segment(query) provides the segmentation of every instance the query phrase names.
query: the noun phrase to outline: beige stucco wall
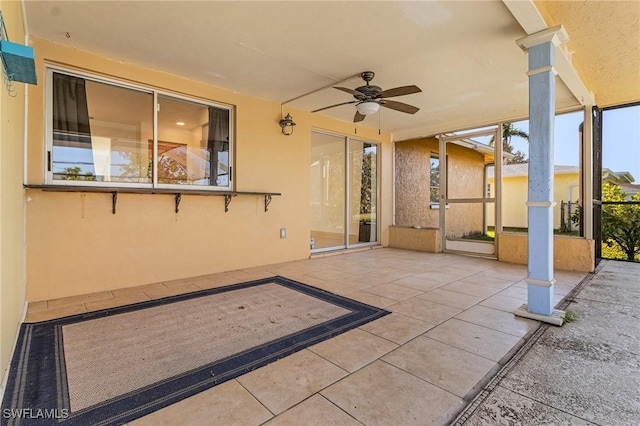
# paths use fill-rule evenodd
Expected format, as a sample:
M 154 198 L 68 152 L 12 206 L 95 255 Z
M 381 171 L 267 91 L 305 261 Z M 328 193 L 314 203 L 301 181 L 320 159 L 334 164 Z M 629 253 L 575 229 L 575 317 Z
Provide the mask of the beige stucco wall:
M 595 252 L 595 244 L 593 240 L 575 237 L 561 236 L 554 236 L 554 268 L 558 270 L 564 270 L 588 272 L 592 272 L 594 268 Z M 497 235 L 498 243 L 498 260 L 511 263 L 520 264 L 527 264 L 528 248 L 528 238 L 527 234 L 519 233 L 505 233 Z
M 281 192 L 282 196 L 275 197 L 265 214 L 263 197 L 239 196 L 232 199 L 229 213 L 224 213 L 224 198 L 183 194 L 179 214 L 174 213 L 174 198 L 168 195 L 119 194 L 116 215 L 111 214 L 111 196 L 107 194 L 44 192 L 40 190 L 27 190 L 30 200 L 27 204 L 27 299 L 34 301 L 112 289 L 309 257 L 310 207 L 310 137 L 312 127 L 342 134 L 353 134 L 353 125 L 286 107 L 297 123 L 294 134 L 288 137 L 282 135 L 279 128 L 280 105 L 152 70 L 112 61 L 96 55 L 37 39 L 33 43 L 37 52 L 37 68 L 40 75 L 44 74 L 44 62 L 48 61 L 146 85 L 228 104 L 235 106 L 235 190 L 240 191 L 264 191 Z M 30 94 L 28 156 L 28 184 L 44 184 L 44 84 L 39 84 Z M 385 246 L 388 242 L 388 228 L 391 223 L 392 161 L 390 135 L 359 125 L 357 138 L 380 143 L 381 230 L 380 242 Z M 280 227 L 287 227 L 287 239 L 279 239 Z
M 441 252 L 441 234 L 439 229 L 435 228 L 417 228 L 398 226 L 390 226 L 389 245 L 391 247 L 412 250 L 427 252 Z
M 435 228 L 439 227 L 439 211 L 431 207 L 429 192 L 430 156 L 439 152 L 438 140 L 434 138 L 419 139 L 395 143 L 396 172 L 395 207 L 395 224 L 402 226 L 415 226 Z M 478 152 L 449 143 L 447 147 L 448 198 L 483 198 L 483 178 L 484 156 Z M 446 219 L 447 237 L 456 238 L 475 233 L 482 233 L 483 229 L 482 204 L 455 204 L 448 205 Z
M 394 143 L 395 153 L 395 224 L 402 226 L 418 226 L 435 228 L 439 227 L 439 211 L 430 208 L 430 158 L 432 154 L 437 155 L 439 151 L 438 139 L 434 138 L 420 139 Z
M 23 184 L 25 103 L 25 85 L 21 83 L 14 83 L 15 97 L 10 97 L 4 82 L 0 88 L 0 254 L 0 367 L 3 376 L 9 363 L 12 350 L 22 314 L 25 297 L 24 233 L 24 195 Z M 21 3 L 16 1 L 0 1 L 3 18 L 12 42 L 24 43 L 24 33 L 21 7 Z
M 511 176 L 509 177 L 503 177 L 503 184 L 502 191 L 503 195 L 502 223 L 504 227 L 527 227 L 527 208 L 526 203 L 528 195 L 528 176 Z M 579 188 L 578 186 L 580 177 L 578 173 L 555 174 L 553 197 L 556 204 L 554 208 L 554 228 L 559 230 L 561 215 L 560 210 L 562 201 L 568 202 L 569 191 L 571 195 L 571 201 L 574 202 L 578 200 Z M 488 226 L 494 226 L 493 205 L 488 205 Z M 488 181 L 491 186 L 491 196 L 495 196 L 495 191 L 494 178 L 489 178 Z

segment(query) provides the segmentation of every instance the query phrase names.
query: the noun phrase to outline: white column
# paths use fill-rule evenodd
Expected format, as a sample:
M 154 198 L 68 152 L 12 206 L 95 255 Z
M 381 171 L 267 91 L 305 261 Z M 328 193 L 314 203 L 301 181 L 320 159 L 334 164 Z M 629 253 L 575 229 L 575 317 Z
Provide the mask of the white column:
M 529 75 L 529 162 L 528 185 L 528 273 L 526 281 L 528 285 L 528 312 L 540 316 L 551 316 L 554 312 L 553 241 L 553 210 L 554 146 L 555 92 L 555 59 L 556 47 L 569 39 L 565 31 L 561 26 L 548 29 L 528 36 L 517 41 L 518 45 L 528 52 Z

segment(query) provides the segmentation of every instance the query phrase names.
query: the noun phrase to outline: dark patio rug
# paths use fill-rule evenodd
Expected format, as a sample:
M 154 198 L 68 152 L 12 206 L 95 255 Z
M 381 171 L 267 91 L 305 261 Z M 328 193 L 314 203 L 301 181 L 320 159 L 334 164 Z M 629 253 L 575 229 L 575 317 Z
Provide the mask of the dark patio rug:
M 314 344 L 383 316 L 389 312 L 281 277 L 274 277 L 43 322 L 22 324 L 2 406 L 2 425 L 41 424 L 85 425 L 121 425 Z

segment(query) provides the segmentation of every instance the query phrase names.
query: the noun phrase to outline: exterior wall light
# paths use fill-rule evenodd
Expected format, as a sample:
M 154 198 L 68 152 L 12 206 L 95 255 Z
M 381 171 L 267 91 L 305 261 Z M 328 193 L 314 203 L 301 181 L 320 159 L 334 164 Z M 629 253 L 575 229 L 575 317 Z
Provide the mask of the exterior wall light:
M 288 113 L 284 118 L 279 121 L 279 124 L 282 129 L 282 133 L 287 136 L 292 135 L 293 133 L 293 128 L 296 124 L 293 120 L 292 116 Z

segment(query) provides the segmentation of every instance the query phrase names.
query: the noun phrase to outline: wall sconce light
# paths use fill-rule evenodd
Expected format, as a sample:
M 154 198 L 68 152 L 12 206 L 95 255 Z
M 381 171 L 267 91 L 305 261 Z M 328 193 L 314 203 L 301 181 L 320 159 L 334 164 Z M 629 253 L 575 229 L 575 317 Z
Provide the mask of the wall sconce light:
M 279 124 L 282 129 L 282 133 L 287 136 L 292 135 L 293 133 L 293 128 L 296 124 L 293 120 L 292 116 L 288 113 L 284 118 L 279 121 Z

